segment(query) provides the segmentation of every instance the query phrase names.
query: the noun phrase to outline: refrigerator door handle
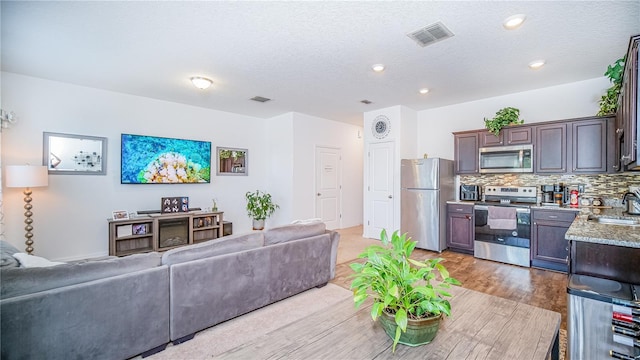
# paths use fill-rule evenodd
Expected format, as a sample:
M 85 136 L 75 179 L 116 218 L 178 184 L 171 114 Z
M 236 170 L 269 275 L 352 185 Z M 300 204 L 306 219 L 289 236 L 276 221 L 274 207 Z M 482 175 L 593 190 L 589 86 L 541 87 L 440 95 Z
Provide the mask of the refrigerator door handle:
M 393 198 L 392 195 L 388 195 L 388 198 L 391 199 Z

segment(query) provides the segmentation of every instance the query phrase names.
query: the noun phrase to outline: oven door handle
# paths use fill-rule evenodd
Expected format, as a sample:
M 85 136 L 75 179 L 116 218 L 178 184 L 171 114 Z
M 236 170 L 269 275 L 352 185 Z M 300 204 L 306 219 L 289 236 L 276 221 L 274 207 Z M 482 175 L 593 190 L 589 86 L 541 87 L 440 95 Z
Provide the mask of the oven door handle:
M 484 210 L 488 211 L 488 205 L 474 205 L 474 210 Z M 516 207 L 516 212 L 525 213 L 530 213 L 530 208 L 524 208 Z

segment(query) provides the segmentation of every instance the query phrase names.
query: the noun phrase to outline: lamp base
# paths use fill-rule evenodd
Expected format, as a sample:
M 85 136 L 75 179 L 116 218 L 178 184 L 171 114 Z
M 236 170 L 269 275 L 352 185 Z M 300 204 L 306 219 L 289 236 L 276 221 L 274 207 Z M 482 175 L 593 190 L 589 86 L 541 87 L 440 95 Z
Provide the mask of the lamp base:
M 24 199 L 25 203 L 24 207 L 25 211 L 24 213 L 25 217 L 25 221 L 24 221 L 26 225 L 24 229 L 26 230 L 25 237 L 26 238 L 25 245 L 26 245 L 25 252 L 31 256 L 34 250 L 33 246 L 34 242 L 32 239 L 33 235 L 32 231 L 34 226 L 32 226 L 33 220 L 30 218 L 33 214 L 31 210 L 32 208 L 31 202 L 32 200 L 31 196 L 32 192 L 30 188 L 26 188 L 23 192 L 25 196 Z

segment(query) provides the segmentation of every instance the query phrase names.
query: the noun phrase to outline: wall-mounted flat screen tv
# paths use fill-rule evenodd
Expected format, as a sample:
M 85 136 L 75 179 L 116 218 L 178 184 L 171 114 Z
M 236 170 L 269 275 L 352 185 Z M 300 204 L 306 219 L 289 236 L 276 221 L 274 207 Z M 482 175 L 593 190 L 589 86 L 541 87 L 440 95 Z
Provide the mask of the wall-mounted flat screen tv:
M 127 134 L 121 134 L 121 184 L 151 184 L 174 183 L 209 183 L 211 171 L 211 142 L 150 136 Z

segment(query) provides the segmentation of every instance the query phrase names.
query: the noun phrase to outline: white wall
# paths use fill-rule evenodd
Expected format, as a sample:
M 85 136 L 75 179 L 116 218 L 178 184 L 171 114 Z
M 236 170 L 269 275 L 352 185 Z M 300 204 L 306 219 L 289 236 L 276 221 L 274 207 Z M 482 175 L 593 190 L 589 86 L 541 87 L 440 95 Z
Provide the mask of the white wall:
M 288 113 L 266 120 L 267 126 L 265 132 L 268 149 L 268 191 L 273 196 L 273 200 L 280 208 L 265 222 L 267 227 L 290 223 L 293 217 L 294 198 L 292 193 L 294 179 L 293 128 L 293 117 L 292 113 Z
M 428 153 L 430 157 L 454 158 L 454 145 L 452 132 L 458 131 L 480 129 L 484 128 L 484 118 L 493 118 L 498 110 L 505 107 L 514 107 L 520 109 L 520 116 L 527 123 L 531 123 L 590 116 L 594 116 L 599 109 L 598 101 L 611 85 L 607 78 L 602 77 L 589 80 L 491 98 L 421 111 L 418 112 L 418 156 L 424 153 Z
M 342 192 L 341 204 L 342 214 L 341 227 L 349 227 L 362 224 L 362 208 L 363 165 L 362 161 L 363 153 L 363 139 L 358 137 L 358 133 L 362 133 L 362 127 L 335 121 L 331 121 L 299 113 L 293 113 L 293 157 L 294 161 L 293 186 L 293 216 L 291 220 L 315 218 L 316 184 L 315 171 L 316 167 L 315 158 L 315 151 L 317 146 L 340 148 L 342 157 L 341 164 Z
M 19 117 L 19 123 L 2 132 L 2 165 L 23 164 L 42 164 L 42 131 L 108 137 L 107 176 L 49 175 L 49 187 L 33 189 L 33 207 L 35 254 L 54 259 L 69 259 L 104 255 L 108 253 L 107 220 L 113 210 L 123 209 L 129 211 L 159 209 L 161 196 L 189 196 L 191 207 L 211 207 L 211 198 L 216 197 L 226 219 L 233 221 L 235 233 L 251 230 L 250 220 L 246 215 L 244 194 L 247 190 L 266 187 L 268 175 L 268 156 L 264 133 L 264 120 L 246 116 L 45 80 L 9 73 L 2 73 L 2 109 L 12 109 Z M 130 133 L 211 141 L 214 152 L 217 145 L 249 149 L 249 176 L 215 176 L 215 162 L 212 158 L 212 179 L 210 184 L 140 185 L 120 185 L 120 133 Z M 3 188 L 6 239 L 20 249 L 24 249 L 24 217 L 22 188 Z

